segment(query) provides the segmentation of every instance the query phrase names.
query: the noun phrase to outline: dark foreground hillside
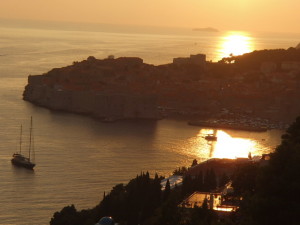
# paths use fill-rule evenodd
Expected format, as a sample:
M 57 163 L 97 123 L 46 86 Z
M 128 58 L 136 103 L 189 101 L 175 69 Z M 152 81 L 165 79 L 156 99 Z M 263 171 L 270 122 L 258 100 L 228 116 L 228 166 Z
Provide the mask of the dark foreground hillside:
M 256 177 L 255 181 L 255 185 L 253 189 L 244 192 L 244 200 L 240 212 L 241 219 L 240 224 L 274 224 L 286 224 L 293 225 L 300 224 L 300 216 L 299 218 L 300 207 L 299 203 L 300 199 L 300 178 L 299 174 L 300 168 L 300 117 L 298 117 L 296 121 L 289 127 L 285 135 L 282 136 L 282 143 L 277 147 L 275 152 L 271 156 L 269 166 L 258 170 L 258 174 L 251 174 Z
M 150 178 L 149 173 L 144 173 L 132 180 L 126 185 L 122 184 L 116 185 L 109 194 L 103 196 L 103 200 L 98 205 L 92 209 L 79 211 L 73 206 L 67 206 L 59 212 L 54 213 L 53 217 L 50 222 L 51 225 L 94 225 L 102 216 L 112 216 L 119 224 L 138 225 L 136 224 L 157 225 L 161 224 L 212 225 L 263 225 L 286 224 L 293 225 L 300 224 L 299 211 L 300 213 L 300 196 L 299 192 L 300 188 L 300 116 L 287 130 L 286 134 L 282 136 L 282 142 L 271 155 L 268 164 L 263 166 L 256 163 L 247 163 L 237 167 L 232 176 L 230 177 L 234 191 L 231 197 L 237 199 L 239 208 L 236 212 L 229 213 L 225 216 L 221 216 L 213 210 L 209 209 L 205 203 L 200 207 L 196 207 L 188 210 L 179 206 L 180 202 L 187 196 L 195 191 L 211 191 L 217 188 L 214 171 L 210 171 L 204 178 L 185 176 L 183 182 L 182 186 L 171 189 L 167 181 L 165 191 L 161 190 L 160 182 L 163 177 Z M 185 170 L 181 170 L 178 172 L 185 172 Z

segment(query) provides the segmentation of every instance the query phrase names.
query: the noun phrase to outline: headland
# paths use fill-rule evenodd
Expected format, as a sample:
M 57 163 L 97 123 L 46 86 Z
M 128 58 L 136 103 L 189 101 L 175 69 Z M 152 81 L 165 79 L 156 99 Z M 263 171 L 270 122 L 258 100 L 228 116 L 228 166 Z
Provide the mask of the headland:
M 257 119 L 264 122 L 267 128 L 277 127 L 273 124 L 282 124 L 278 127 L 284 127 L 300 114 L 300 106 L 298 102 L 300 95 L 300 49 L 294 48 L 280 49 L 256 51 L 239 56 L 224 58 L 218 62 L 206 61 L 206 56 L 201 54 L 184 57 L 174 58 L 172 63 L 157 66 L 145 63 L 141 58 L 131 57 L 114 58 L 112 55 L 105 59 L 97 59 L 91 56 L 84 60 L 62 68 L 56 68 L 42 75 L 29 76 L 23 95 L 24 100 L 51 109 L 85 114 L 100 118 L 106 122 L 110 122 L 121 119 L 159 119 L 165 117 L 184 117 L 187 121 L 228 120 L 252 120 Z M 193 121 L 191 124 L 196 125 Z

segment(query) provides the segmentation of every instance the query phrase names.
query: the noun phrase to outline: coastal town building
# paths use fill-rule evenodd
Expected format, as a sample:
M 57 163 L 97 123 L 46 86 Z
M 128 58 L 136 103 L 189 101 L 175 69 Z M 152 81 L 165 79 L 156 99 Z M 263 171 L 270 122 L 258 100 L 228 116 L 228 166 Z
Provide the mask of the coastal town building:
M 273 62 L 264 62 L 261 64 L 260 71 L 265 74 L 271 73 L 277 70 L 277 64 Z
M 182 201 L 179 205 L 179 207 L 185 208 L 189 208 L 202 207 L 206 202 L 208 209 L 209 209 L 222 212 L 230 212 L 238 210 L 238 206 L 232 205 L 223 204 L 223 194 L 221 193 L 207 192 L 195 192 Z
M 205 66 L 206 60 L 206 55 L 204 54 L 198 54 L 194 55 L 190 55 L 190 57 L 189 58 L 183 57 L 174 58 L 173 60 L 173 64 L 179 65 L 190 64 Z
M 282 70 L 291 71 L 291 70 L 295 70 L 300 71 L 300 61 L 285 61 L 287 62 L 282 62 L 281 67 Z
M 207 205 L 209 209 L 214 209 L 214 207 L 221 205 L 221 197 L 222 197 L 221 193 L 200 192 L 194 192 L 194 193 L 182 201 L 180 204 L 181 207 L 187 208 L 202 207 L 202 206 L 206 200 L 207 201 Z

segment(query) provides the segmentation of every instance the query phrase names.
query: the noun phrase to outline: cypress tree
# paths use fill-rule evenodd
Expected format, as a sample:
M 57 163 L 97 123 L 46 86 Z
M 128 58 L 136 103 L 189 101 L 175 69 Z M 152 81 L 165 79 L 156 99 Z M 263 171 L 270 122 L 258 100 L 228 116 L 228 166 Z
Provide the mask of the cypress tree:
M 198 163 L 196 159 L 194 159 L 192 163 L 191 167 L 196 166 Z
M 163 195 L 163 200 L 166 201 L 167 200 L 169 196 L 171 191 L 169 179 L 168 178 L 166 184 L 165 189 Z

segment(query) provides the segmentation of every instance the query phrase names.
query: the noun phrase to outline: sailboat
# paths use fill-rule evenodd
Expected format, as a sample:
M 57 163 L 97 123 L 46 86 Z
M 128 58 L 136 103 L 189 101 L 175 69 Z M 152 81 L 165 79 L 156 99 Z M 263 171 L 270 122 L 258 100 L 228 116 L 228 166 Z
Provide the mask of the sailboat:
M 31 160 L 31 153 L 32 151 L 34 157 L 33 135 L 32 132 L 32 116 L 31 118 L 30 128 L 29 147 L 28 152 L 28 157 L 22 154 L 22 126 L 21 124 L 20 139 L 20 147 L 19 152 L 13 154 L 11 161 L 12 163 L 13 164 L 17 166 L 22 167 L 29 169 L 33 169 L 35 165 L 36 164 L 32 161 Z
M 206 140 L 209 141 L 217 141 L 217 136 L 216 135 L 217 131 L 215 129 L 212 134 L 207 134 L 205 137 Z

